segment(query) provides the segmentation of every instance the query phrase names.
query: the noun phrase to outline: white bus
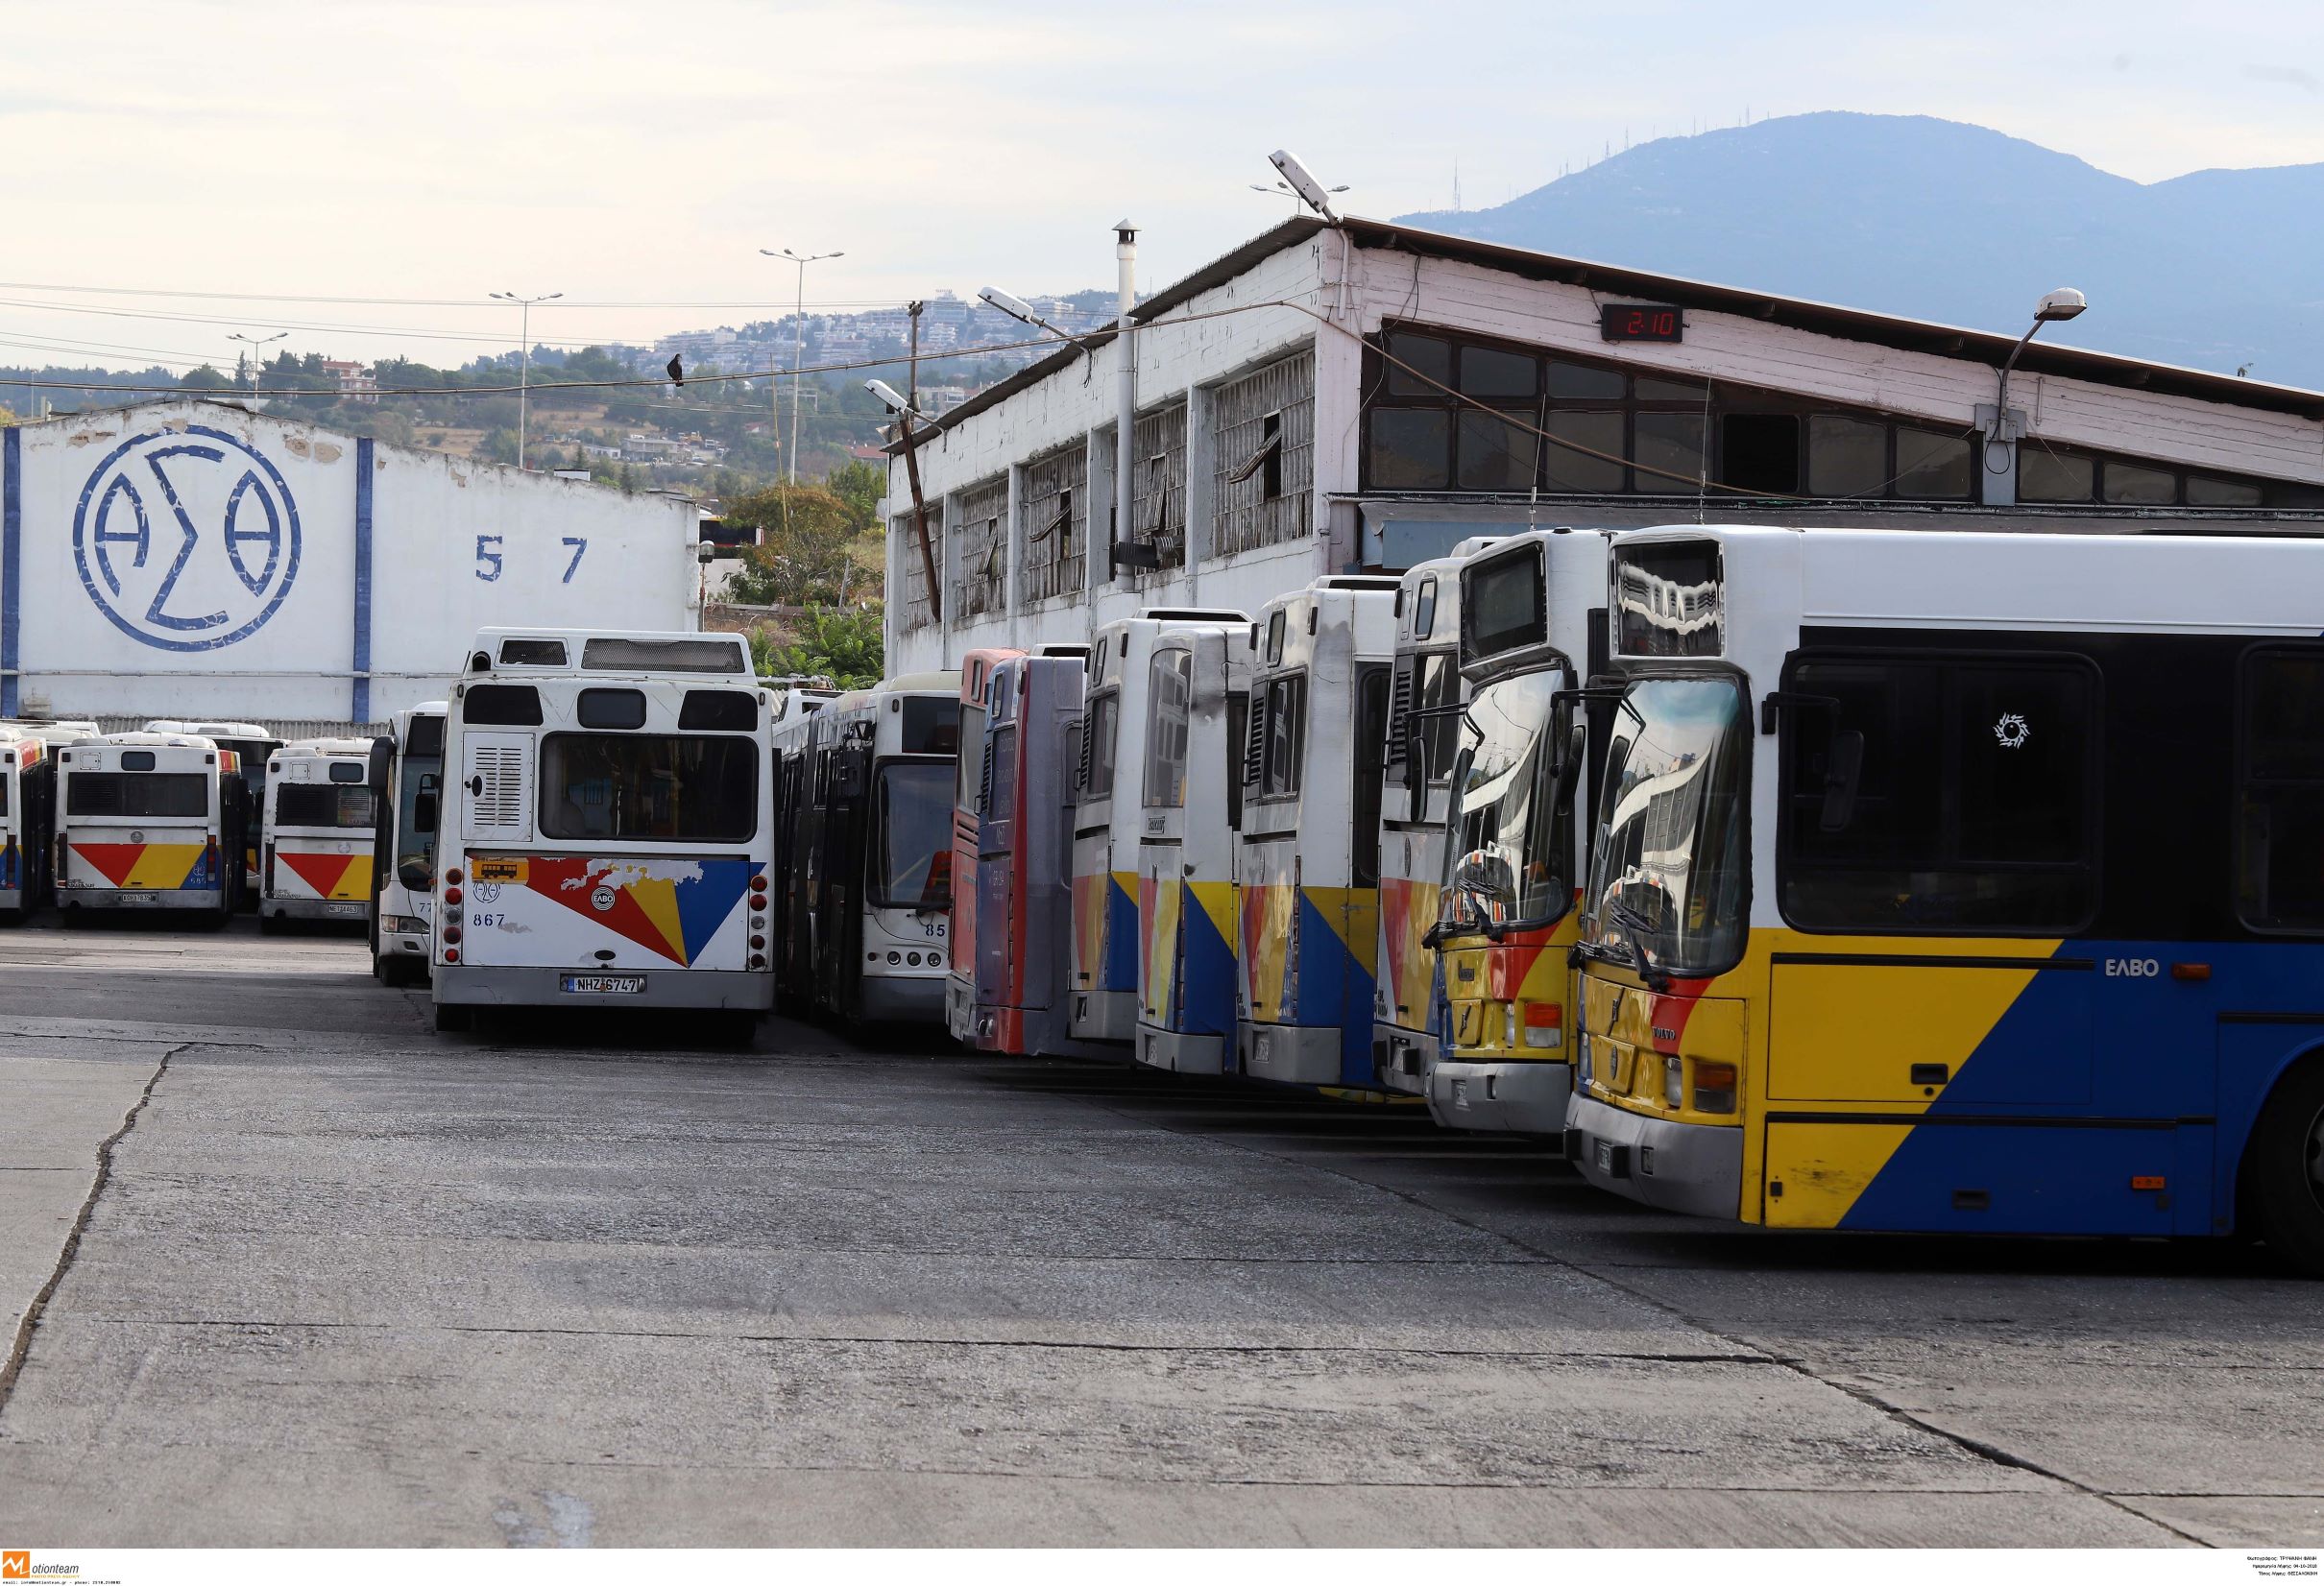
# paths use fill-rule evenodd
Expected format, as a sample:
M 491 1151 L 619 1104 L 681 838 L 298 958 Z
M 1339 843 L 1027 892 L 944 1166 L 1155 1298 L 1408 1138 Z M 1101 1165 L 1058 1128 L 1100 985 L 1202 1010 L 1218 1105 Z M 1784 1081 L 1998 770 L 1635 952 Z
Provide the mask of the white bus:
M 245 846 L 249 816 L 247 794 L 234 755 L 203 736 L 141 732 L 85 737 L 59 751 L 55 885 L 68 925 L 86 910 L 183 911 L 219 925 L 241 904 L 244 867 L 235 859 Z
M 236 757 L 249 808 L 243 897 L 246 902 L 258 895 L 261 884 L 259 840 L 267 767 L 274 752 L 283 747 L 285 741 L 254 723 L 227 721 L 159 720 L 147 722 L 143 731 L 206 737 Z
M 371 741 L 352 737 L 313 739 L 288 744 L 269 757 L 263 800 L 258 910 L 261 932 L 271 931 L 285 920 L 351 921 L 364 919 L 373 891 L 377 796 L 369 783 Z
M 1242 979 L 1237 1048 L 1240 1070 L 1252 1077 L 1314 1086 L 1371 1089 L 1380 793 L 1394 637 L 1395 578 L 1335 575 L 1270 602 L 1257 626 L 1238 853 Z
M 1220 625 L 1174 625 L 1155 637 L 1149 663 L 1137 871 L 1139 929 L 1137 1062 L 1168 1071 L 1224 1073 L 1235 1036 L 1238 932 L 1234 870 L 1252 650 L 1248 629 Z
M 49 744 L 40 734 L 15 725 L 0 724 L 0 919 L 18 924 L 50 899 L 55 808 L 55 759 Z
M 447 704 L 439 700 L 398 712 L 391 718 L 389 734 L 373 742 L 371 781 L 376 796 L 375 881 L 369 904 L 375 977 L 389 985 L 405 985 L 426 977 L 435 893 L 435 844 L 440 803 Z
M 764 810 L 769 755 L 768 693 L 758 685 L 741 635 L 484 629 L 448 703 L 438 845 L 442 889 L 430 960 L 437 1027 L 468 1028 L 478 1006 L 658 1007 L 715 1013 L 721 1038 L 743 1042 L 772 995 L 764 932 L 771 835 Z
M 959 673 L 910 674 L 839 695 L 814 714 L 778 733 L 781 757 L 770 805 L 785 859 L 775 886 L 780 991 L 786 1009 L 817 1010 L 846 1021 L 941 1022 L 944 1018 L 952 885 L 954 788 L 959 723 Z
M 1097 629 L 1086 661 L 1085 700 L 1075 797 L 1069 982 L 1071 1035 L 1080 1041 L 1132 1042 L 1138 1025 L 1138 851 L 1145 816 L 1142 786 L 1150 654 L 1160 635 L 1182 627 L 1244 629 L 1250 619 L 1240 611 L 1152 608 L 1138 617 L 1115 620 Z

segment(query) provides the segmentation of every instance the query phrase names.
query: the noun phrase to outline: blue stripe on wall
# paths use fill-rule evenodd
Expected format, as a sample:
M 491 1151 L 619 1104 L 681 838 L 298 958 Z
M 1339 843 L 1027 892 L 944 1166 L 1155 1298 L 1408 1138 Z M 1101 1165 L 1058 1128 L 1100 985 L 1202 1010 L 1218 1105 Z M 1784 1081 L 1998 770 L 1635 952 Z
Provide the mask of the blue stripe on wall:
M 375 443 L 371 438 L 359 438 L 356 443 L 355 551 L 353 589 L 353 631 L 351 720 L 359 724 L 371 721 L 372 588 L 374 508 Z
M 13 718 L 19 714 L 21 686 L 19 678 L 21 563 L 21 429 L 12 426 L 0 431 L 0 716 Z

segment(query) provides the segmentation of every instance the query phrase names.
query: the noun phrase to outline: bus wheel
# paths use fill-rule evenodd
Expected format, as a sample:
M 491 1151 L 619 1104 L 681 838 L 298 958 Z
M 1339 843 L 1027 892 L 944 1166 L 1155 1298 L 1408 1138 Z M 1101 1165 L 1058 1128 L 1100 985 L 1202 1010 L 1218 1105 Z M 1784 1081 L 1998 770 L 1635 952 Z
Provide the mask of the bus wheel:
M 474 1008 L 468 1005 L 437 1002 L 433 1006 L 434 1028 L 440 1032 L 452 1033 L 469 1031 L 474 1027 Z
M 2324 1059 L 2312 1058 L 2282 1079 L 2263 1111 L 2247 1147 L 2246 1201 L 2259 1233 L 2280 1260 L 2309 1277 L 2324 1278 Z

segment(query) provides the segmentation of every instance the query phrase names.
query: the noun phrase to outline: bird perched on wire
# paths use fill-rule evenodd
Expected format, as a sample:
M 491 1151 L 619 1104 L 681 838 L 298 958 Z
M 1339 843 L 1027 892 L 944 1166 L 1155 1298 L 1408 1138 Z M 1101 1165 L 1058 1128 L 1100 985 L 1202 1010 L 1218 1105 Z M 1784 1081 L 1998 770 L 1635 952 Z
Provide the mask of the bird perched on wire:
M 680 355 L 673 355 L 666 367 L 666 372 L 674 385 L 682 387 L 684 383 L 684 372 Z

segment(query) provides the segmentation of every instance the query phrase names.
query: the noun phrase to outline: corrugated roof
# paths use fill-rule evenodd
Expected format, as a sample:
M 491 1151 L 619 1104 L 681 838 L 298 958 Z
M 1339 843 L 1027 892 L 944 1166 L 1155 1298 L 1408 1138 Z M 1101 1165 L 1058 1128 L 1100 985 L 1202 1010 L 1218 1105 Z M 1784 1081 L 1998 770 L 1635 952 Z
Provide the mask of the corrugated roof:
M 1349 217 L 1340 223 L 1358 247 L 1403 252 L 1475 264 L 1518 276 L 1682 307 L 1730 314 L 1867 344 L 1978 362 L 1997 370 L 2017 344 L 2018 336 L 1862 310 L 1496 244 L 1394 223 Z M 2027 346 L 2017 366 L 2020 371 L 2324 420 L 2324 393 L 2037 341 Z M 1140 302 L 1132 317 L 1144 324 L 1241 275 L 1270 255 L 1306 241 L 1330 226 L 1310 214 L 1292 217 Z M 948 412 L 932 427 L 917 432 L 923 441 L 1059 371 L 1117 334 L 1108 328 L 1031 364 Z

